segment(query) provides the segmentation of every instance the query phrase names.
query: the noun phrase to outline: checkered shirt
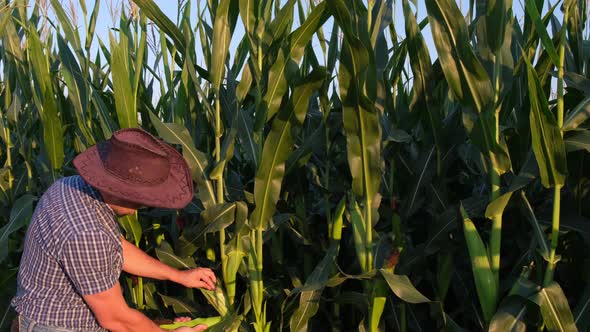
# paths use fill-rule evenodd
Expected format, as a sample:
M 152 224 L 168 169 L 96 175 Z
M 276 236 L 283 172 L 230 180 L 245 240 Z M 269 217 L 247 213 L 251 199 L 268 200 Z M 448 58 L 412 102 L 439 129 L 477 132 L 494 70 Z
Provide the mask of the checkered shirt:
M 82 295 L 96 294 L 112 288 L 120 276 L 123 261 L 121 240 L 115 213 L 102 199 L 99 193 L 91 187 L 79 176 L 71 176 L 59 180 L 53 184 L 41 198 L 36 208 L 27 232 L 18 277 L 17 295 L 11 302 L 18 313 L 42 324 L 80 331 L 106 331 L 99 326 L 92 312 L 83 299 Z

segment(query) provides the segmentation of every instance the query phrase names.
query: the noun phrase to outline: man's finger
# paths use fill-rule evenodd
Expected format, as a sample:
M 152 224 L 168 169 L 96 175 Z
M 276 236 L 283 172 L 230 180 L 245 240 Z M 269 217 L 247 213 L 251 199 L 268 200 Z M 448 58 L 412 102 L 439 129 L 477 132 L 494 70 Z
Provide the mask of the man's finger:
M 203 331 L 208 328 L 208 326 L 203 324 L 199 324 L 201 325 L 197 325 L 193 330 L 197 332 Z

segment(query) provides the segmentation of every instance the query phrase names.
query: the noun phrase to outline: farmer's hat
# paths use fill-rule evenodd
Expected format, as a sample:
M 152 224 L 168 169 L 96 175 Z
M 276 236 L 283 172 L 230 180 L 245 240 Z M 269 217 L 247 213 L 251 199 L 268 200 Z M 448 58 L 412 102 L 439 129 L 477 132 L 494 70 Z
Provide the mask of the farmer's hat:
M 177 209 L 185 207 L 193 198 L 193 185 L 189 168 L 184 159 L 175 149 L 141 129 L 130 128 L 114 132 L 111 138 L 92 147 L 77 156 L 73 162 L 80 175 L 87 183 L 93 187 L 123 200 L 144 206 Z

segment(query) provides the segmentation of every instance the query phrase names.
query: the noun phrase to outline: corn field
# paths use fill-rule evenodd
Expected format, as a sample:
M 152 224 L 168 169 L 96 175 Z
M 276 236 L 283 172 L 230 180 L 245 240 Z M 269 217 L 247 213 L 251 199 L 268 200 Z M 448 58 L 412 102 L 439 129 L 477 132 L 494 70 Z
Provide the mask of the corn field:
M 418 21 L 415 2 L 387 0 L 230 0 L 182 1 L 176 23 L 151 0 L 135 0 L 130 10 L 123 10 L 105 40 L 95 34 L 98 14 L 107 4 L 97 0 L 88 9 L 84 0 L 78 2 L 84 16 L 74 22 L 61 1 L 0 1 L 0 330 L 7 329 L 14 314 L 8 305 L 16 290 L 16 276 L 26 228 L 38 199 L 55 179 L 75 174 L 71 159 L 120 128 L 142 127 L 179 149 L 189 164 L 195 185 L 195 198 L 184 210 L 144 209 L 119 221 L 125 237 L 149 254 L 176 268 L 211 267 L 219 279 L 216 291 L 185 289 L 175 284 L 121 275 L 126 302 L 152 318 L 223 316 L 223 320 L 210 331 L 590 331 L 590 31 L 586 1 L 504 0 L 470 1 L 467 16 L 453 0 L 425 0 L 426 18 Z M 436 49 L 428 49 L 424 34 L 430 32 Z M 393 13 L 400 4 L 404 15 Z M 520 18 L 512 10 L 523 7 Z

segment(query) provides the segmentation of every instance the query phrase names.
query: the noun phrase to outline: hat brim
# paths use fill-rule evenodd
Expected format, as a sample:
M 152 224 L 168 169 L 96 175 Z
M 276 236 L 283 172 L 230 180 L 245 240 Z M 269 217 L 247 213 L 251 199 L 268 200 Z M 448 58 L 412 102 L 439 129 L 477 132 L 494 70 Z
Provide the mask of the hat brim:
M 162 183 L 154 185 L 145 185 L 133 183 L 126 181 L 115 176 L 104 168 L 97 145 L 91 147 L 76 157 L 73 162 L 81 177 L 91 186 L 123 200 L 148 207 L 175 209 L 179 209 L 183 208 L 193 199 L 194 195 L 192 180 L 189 167 L 183 157 L 172 147 L 167 144 L 161 144 L 166 151 L 169 157 L 170 169 L 168 176 Z

